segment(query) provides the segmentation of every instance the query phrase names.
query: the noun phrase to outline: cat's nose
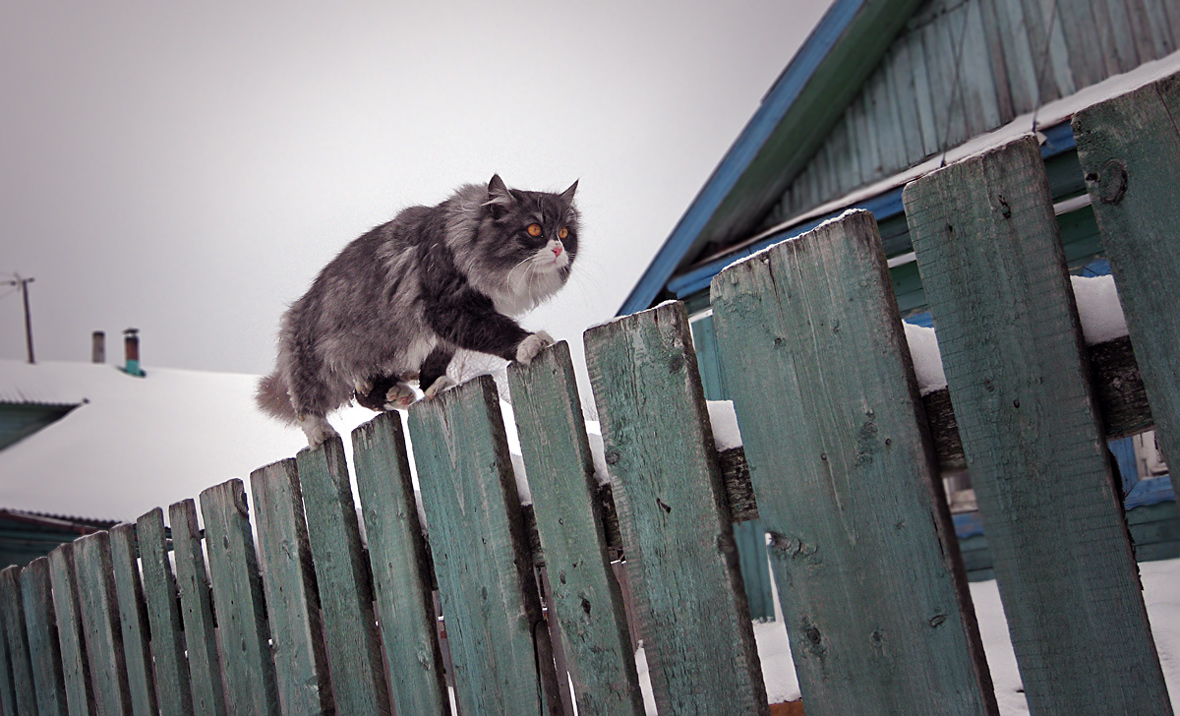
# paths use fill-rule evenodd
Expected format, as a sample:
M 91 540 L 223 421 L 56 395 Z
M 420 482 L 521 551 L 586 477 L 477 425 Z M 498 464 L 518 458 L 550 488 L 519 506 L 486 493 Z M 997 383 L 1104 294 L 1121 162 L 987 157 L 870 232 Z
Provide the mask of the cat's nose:
M 560 243 L 553 246 L 552 250 L 555 256 L 556 257 L 560 256 L 563 250 L 563 246 Z

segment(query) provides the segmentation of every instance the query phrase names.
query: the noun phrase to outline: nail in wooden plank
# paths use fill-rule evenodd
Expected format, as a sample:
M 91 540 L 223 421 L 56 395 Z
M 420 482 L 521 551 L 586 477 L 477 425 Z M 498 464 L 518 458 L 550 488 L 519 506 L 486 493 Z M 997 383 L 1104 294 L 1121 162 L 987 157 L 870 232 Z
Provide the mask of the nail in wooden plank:
M 80 612 L 76 568 L 74 551 L 75 542 L 59 546 L 49 554 L 49 561 L 55 619 L 58 626 L 59 643 L 62 660 L 67 705 L 70 716 L 86 716 L 93 713 L 93 695 Z
M 278 707 L 274 669 L 269 642 L 269 629 L 243 482 L 235 478 L 202 491 L 200 497 L 214 608 L 217 615 L 219 640 L 225 679 L 227 704 L 233 704 L 233 713 L 260 716 L 278 715 Z
M 131 698 L 132 712 L 136 716 L 145 716 L 158 714 L 152 663 L 149 626 L 140 575 L 137 543 L 134 524 L 120 524 L 110 530 L 111 555 L 114 573 L 114 580 Z
M 79 603 L 94 696 L 95 711 L 98 716 L 123 716 L 132 714 L 121 628 L 115 593 L 109 534 L 103 531 L 81 537 L 74 543 Z
M 163 509 L 156 508 L 138 518 L 136 525 L 137 542 L 141 559 L 143 588 L 151 637 L 156 690 L 160 712 L 163 716 L 192 716 L 193 702 L 188 663 L 185 653 L 185 640 L 176 583 L 169 557 L 163 519 Z
M 1038 143 L 1030 136 L 939 171 L 908 185 L 903 197 L 923 282 L 938 332 L 939 345 L 966 458 L 983 519 L 1030 711 L 1047 714 L 1172 712 L 1148 624 L 1122 507 L 1121 492 L 1113 479 L 1088 380 L 1078 321 Z
M 417 510 L 400 414 L 387 412 L 353 431 L 352 436 L 358 493 L 363 515 L 374 584 L 375 598 L 386 660 L 397 677 L 392 682 L 394 705 L 398 712 L 434 716 L 449 715 L 450 708 L 432 596 L 432 569 Z
M 334 707 L 320 614 L 320 605 L 305 522 L 302 497 L 295 460 L 287 459 L 256 470 L 251 475 L 251 492 L 254 502 L 254 518 L 258 533 L 258 554 L 262 569 L 262 578 L 269 615 L 279 703 L 283 714 L 331 713 Z
M 568 345 L 563 341 L 537 355 L 530 365 L 512 364 L 508 371 L 514 409 L 541 544 L 544 551 L 552 595 L 550 618 L 555 624 L 565 649 L 579 714 L 644 714 L 620 589 L 612 570 L 604 532 L 601 503 Z
M 455 676 L 455 698 L 462 713 L 560 714 L 553 663 L 540 657 L 538 645 L 545 628 L 528 548 L 496 389 L 491 377 L 485 375 L 410 408 L 409 425 Z
M 11 677 L 15 693 L 13 714 L 35 716 L 37 712 L 37 703 L 23 603 L 23 595 L 19 585 L 20 566 L 12 565 L 0 571 L 0 620 L 3 624 L 3 635 L 8 664 L 5 675 Z
M 311 550 L 321 601 L 331 678 L 338 713 L 359 716 L 390 713 L 390 707 L 373 606 L 370 578 L 361 547 L 359 528 L 341 438 L 335 437 L 314 450 L 301 450 L 297 457 L 298 473 L 303 494 Z
M 761 518 L 771 536 L 771 559 L 800 685 L 809 714 L 996 714 L 997 709 L 987 665 L 930 441 L 880 239 L 872 213 L 856 211 L 727 269 L 712 281 L 714 320 Z
M 225 689 L 222 679 L 222 666 L 217 646 L 213 607 L 194 500 L 187 499 L 170 505 L 169 515 L 175 563 L 175 574 L 185 635 L 194 715 L 199 716 L 224 716 L 226 712 Z
M 628 573 L 632 582 L 656 704 L 661 713 L 694 714 L 767 713 L 767 701 L 723 485 L 683 303 L 669 303 L 589 330 L 584 334 L 589 371 L 603 430 L 604 446 L 622 533 Z
M 1180 222 L 1180 135 L 1174 118 L 1180 115 L 1180 78 L 1177 74 L 1078 113 L 1072 122 L 1092 204 L 1118 290 L 1134 351 L 1165 456 L 1180 465 L 1180 373 L 1175 369 L 1180 338 L 1180 321 L 1176 320 L 1174 289 L 1180 282 L 1180 258 L 1175 249 L 1174 233 Z
M 42 716 L 64 716 L 68 713 L 60 648 L 56 621 L 53 609 L 53 599 L 48 557 L 41 557 L 28 564 L 20 575 L 22 601 L 27 632 L 33 680 L 36 688 L 37 715 Z

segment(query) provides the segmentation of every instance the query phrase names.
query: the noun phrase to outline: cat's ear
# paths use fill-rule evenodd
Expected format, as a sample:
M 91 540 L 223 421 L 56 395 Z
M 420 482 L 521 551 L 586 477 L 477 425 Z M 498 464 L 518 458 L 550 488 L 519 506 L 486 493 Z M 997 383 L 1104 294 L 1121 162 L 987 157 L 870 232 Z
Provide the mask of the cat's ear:
M 578 185 L 578 180 L 574 180 L 576 181 L 566 190 L 560 195 L 560 197 L 567 207 L 571 204 Z
M 494 217 L 498 218 L 507 209 L 511 208 L 513 201 L 511 194 L 501 178 L 496 173 L 489 182 L 488 187 L 489 200 L 483 205 L 491 208 Z

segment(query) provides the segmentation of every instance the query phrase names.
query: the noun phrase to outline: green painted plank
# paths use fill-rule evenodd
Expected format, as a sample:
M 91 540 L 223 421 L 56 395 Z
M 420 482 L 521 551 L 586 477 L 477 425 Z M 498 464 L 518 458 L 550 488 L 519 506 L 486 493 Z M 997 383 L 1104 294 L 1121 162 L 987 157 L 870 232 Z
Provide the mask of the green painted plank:
M 110 543 L 115 587 L 131 701 L 132 713 L 136 716 L 154 716 L 158 712 L 153 673 L 149 626 L 138 561 L 138 548 L 134 524 L 120 524 L 110 529 Z
M 13 565 L 0 571 L 0 617 L 7 656 L 6 676 L 10 676 L 15 693 L 14 708 L 10 713 L 19 716 L 37 716 L 37 704 L 30 652 L 28 631 L 26 627 L 22 593 L 19 582 L 21 567 Z
M 906 34 L 897 41 L 887 56 L 889 74 L 887 78 L 888 84 L 888 96 L 901 131 L 904 150 L 904 166 L 912 166 L 927 156 L 923 145 L 921 123 L 916 95 L 916 79 L 911 60 L 912 35 Z
M 907 186 L 903 198 L 924 285 L 938 331 L 939 344 L 965 454 L 984 522 L 1020 671 L 1031 711 L 1047 714 L 1110 713 L 1171 713 L 1145 612 L 1122 509 L 1093 404 L 1073 299 L 1039 148 L 1034 136 L 1027 137 L 934 173 Z
M 137 541 L 141 560 L 143 588 L 151 637 L 158 705 L 163 716 L 193 716 L 193 700 L 188 663 L 185 654 L 185 640 L 175 577 L 172 570 L 164 527 L 162 509 L 156 508 L 137 519 L 136 526 Z
M 75 561 L 78 584 L 78 598 L 94 697 L 95 713 L 99 716 L 120 716 L 131 714 L 131 703 L 118 609 L 116 601 L 109 534 L 104 531 L 80 537 L 74 544 Z
M 4 620 L 0 617 L 0 714 L 15 714 L 18 708 L 16 693 L 19 684 L 14 680 L 12 657 L 8 644 L 7 631 L 8 627 Z
M 1135 39 L 1139 56 L 1143 62 L 1161 58 L 1171 53 L 1174 48 L 1167 15 L 1164 5 L 1169 0 L 1127 0 L 1127 10 L 1132 27 L 1132 33 Z
M 449 714 L 450 708 L 433 602 L 432 569 L 418 513 L 400 414 L 392 411 L 384 413 L 353 431 L 352 436 L 358 495 L 362 510 L 372 569 L 376 605 L 386 660 L 397 677 L 392 683 L 394 705 L 398 712 L 429 716 Z
M 967 123 L 969 135 L 975 136 L 999 127 L 1004 122 L 998 96 L 997 82 L 984 22 L 984 13 L 979 2 L 969 2 L 964 8 L 966 21 L 955 20 L 954 36 L 962 46 L 960 76 L 961 89 L 967 110 Z
M 409 418 L 410 431 L 454 671 L 455 696 L 461 713 L 516 714 L 561 713 L 552 663 L 540 658 L 539 638 L 546 630 L 532 569 L 533 558 L 528 547 L 495 384 L 487 375 L 410 407 Z M 537 674 L 538 661 L 544 672 Z
M 981 6 L 980 12 L 988 70 L 991 75 L 996 93 L 996 105 L 1001 123 L 1008 123 L 1019 114 L 1014 108 L 1008 64 L 1005 48 L 1001 17 L 1006 11 L 1004 0 L 994 0 Z
M 515 416 L 536 517 L 538 531 L 547 566 L 552 593 L 551 615 L 556 614 L 555 627 L 565 648 L 579 715 L 644 714 L 620 588 L 612 570 L 603 527 L 601 503 L 568 345 L 563 341 L 537 355 L 530 365 L 512 364 L 508 372 Z
M 1148 56 L 1141 59 L 1129 10 L 1126 0 L 1097 0 L 1095 6 L 1095 16 L 1101 32 L 1105 29 L 1110 29 L 1110 43 L 1117 54 L 1117 69 L 1119 73 L 1130 71 L 1152 58 Z
M 200 497 L 213 602 L 218 624 L 218 635 L 225 681 L 227 704 L 232 704 L 234 713 L 261 716 L 278 715 L 278 705 L 274 669 L 269 644 L 269 627 L 249 518 L 249 510 L 243 482 L 236 478 L 202 491 Z
M 341 439 L 336 437 L 314 450 L 301 450 L 297 456 L 297 467 L 304 501 L 309 540 L 321 602 L 327 652 L 337 712 L 353 716 L 365 716 L 390 713 L 389 694 L 384 671 L 376 626 L 370 573 L 362 551 L 358 521 Z
M 918 112 L 925 156 L 930 156 L 937 153 L 940 149 L 941 130 L 937 127 L 937 121 L 934 111 L 934 80 L 927 68 L 928 53 L 925 47 L 925 31 L 916 31 L 905 34 L 910 54 L 910 60 L 915 82 L 915 99 Z
M 79 606 L 78 587 L 74 552 L 75 544 L 69 543 L 57 548 L 49 554 L 49 562 L 55 619 L 57 624 L 65 687 L 67 708 L 70 716 L 88 716 L 93 713 L 93 695 Z
M 301 489 L 295 459 L 287 459 L 253 471 L 250 480 L 264 591 L 268 608 L 279 705 L 284 714 L 328 714 L 335 709 L 322 630 L 321 609 L 304 515 Z
M 1093 12 L 1094 0 L 1086 2 L 1057 2 L 1058 24 L 1063 32 L 1065 42 L 1069 52 L 1069 62 L 1074 80 L 1079 88 L 1087 87 L 1117 73 L 1117 65 L 1113 59 L 1107 57 L 1108 52 L 1112 53 L 1113 48 L 1104 46 Z
M 191 498 L 170 505 L 169 514 L 175 564 L 175 575 L 186 642 L 193 713 L 197 716 L 225 716 L 227 705 L 220 658 L 217 646 L 213 608 L 195 503 Z
M 1175 75 L 1076 114 L 1073 125 L 1095 217 L 1111 264 L 1137 360 L 1164 454 L 1180 465 L 1180 377 L 1176 370 L 1176 342 L 1180 337 L 1180 323 L 1175 318 L 1175 288 L 1180 280 L 1180 257 L 1175 253 L 1175 230 L 1180 218 L 1180 133 L 1175 122 L 1180 115 L 1180 76 Z
M 712 285 L 714 317 L 725 364 L 731 367 L 733 398 L 761 518 L 771 536 L 771 560 L 807 714 L 995 714 L 997 708 L 963 572 L 958 571 L 956 542 L 929 437 L 873 214 L 857 211 L 719 273 Z
M 679 303 L 669 303 L 586 331 L 585 342 L 589 372 L 603 430 L 604 446 L 632 585 L 656 703 L 661 713 L 696 714 L 767 713 L 766 697 L 739 566 L 730 518 L 684 307 Z
M 906 167 L 904 139 L 899 124 L 899 119 L 893 108 L 888 81 L 888 66 L 883 63 L 871 76 L 863 91 L 869 94 L 872 110 L 871 125 L 878 138 L 885 175 L 891 175 Z
M 32 674 L 36 690 L 37 715 L 42 716 L 66 716 L 68 712 L 59 640 L 53 606 L 52 586 L 50 579 L 48 557 L 42 557 L 31 562 L 20 574 L 21 590 L 29 647 Z
M 1024 20 L 1023 0 L 997 0 L 994 4 L 995 21 L 1007 71 L 1006 75 L 1014 116 L 1030 112 L 1037 106 L 1038 88 L 1036 73 L 1038 64 L 1033 58 L 1029 35 L 1030 30 Z

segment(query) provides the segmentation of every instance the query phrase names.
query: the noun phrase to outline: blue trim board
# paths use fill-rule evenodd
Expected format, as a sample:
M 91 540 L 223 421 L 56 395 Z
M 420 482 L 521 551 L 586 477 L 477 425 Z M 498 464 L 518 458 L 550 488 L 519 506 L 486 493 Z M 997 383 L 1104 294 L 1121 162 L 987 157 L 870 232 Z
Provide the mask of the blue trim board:
M 674 272 L 681 259 L 742 175 L 752 162 L 816 71 L 864 5 L 867 0 L 836 0 L 792 60 L 682 218 L 619 310 L 618 315 L 630 314 L 648 307 Z

